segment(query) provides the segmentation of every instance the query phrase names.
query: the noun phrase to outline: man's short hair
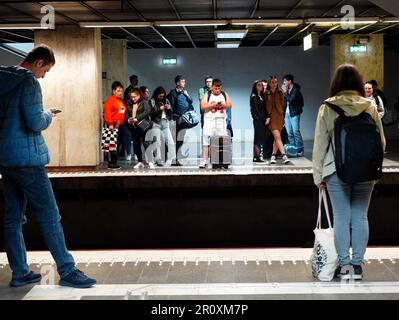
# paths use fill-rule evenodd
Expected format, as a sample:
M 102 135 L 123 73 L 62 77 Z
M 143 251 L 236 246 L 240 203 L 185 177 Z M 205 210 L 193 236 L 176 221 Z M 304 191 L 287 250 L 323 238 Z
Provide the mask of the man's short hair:
M 185 80 L 184 76 L 180 75 L 177 75 L 174 80 L 175 80 L 175 84 L 176 84 L 182 80 Z
M 213 87 L 214 85 L 217 86 L 221 86 L 222 85 L 222 81 L 219 79 L 213 79 L 212 83 Z
M 131 75 L 129 78 L 130 82 L 137 81 L 138 80 L 138 76 L 136 75 Z
M 119 86 L 120 87 L 123 89 L 123 87 L 122 83 L 118 81 L 114 81 L 112 84 L 112 90 L 116 90 Z
M 48 64 L 54 65 L 55 63 L 55 56 L 53 51 L 49 46 L 42 44 L 40 44 L 30 51 L 23 61 L 29 64 L 33 64 L 37 61 L 39 60 L 43 60 L 45 65 L 50 65 Z
M 294 76 L 292 74 L 288 74 L 284 76 L 283 79 L 286 79 L 288 81 L 294 82 Z

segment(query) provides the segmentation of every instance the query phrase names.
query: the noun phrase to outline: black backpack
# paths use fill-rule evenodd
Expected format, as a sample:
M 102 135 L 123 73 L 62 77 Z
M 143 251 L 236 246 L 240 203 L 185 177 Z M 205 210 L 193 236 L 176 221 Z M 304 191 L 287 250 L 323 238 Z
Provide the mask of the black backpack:
M 326 105 L 330 107 L 339 114 L 334 123 L 334 142 L 335 148 L 333 148 L 335 160 L 336 171 L 339 178 L 346 183 L 351 184 L 367 181 L 380 179 L 382 175 L 383 151 L 381 140 L 380 131 L 370 114 L 363 112 L 357 116 L 351 117 L 345 116 L 344 111 L 339 107 L 326 101 Z

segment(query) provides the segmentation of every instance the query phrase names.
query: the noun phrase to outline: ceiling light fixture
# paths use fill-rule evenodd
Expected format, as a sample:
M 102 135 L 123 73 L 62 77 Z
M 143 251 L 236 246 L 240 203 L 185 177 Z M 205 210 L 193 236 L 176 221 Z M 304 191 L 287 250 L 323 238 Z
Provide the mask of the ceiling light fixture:
M 252 25 L 267 26 L 274 27 L 278 25 L 278 26 L 285 27 L 294 27 L 299 25 L 303 23 L 304 21 L 305 20 L 297 19 L 234 19 L 230 21 L 231 25 L 238 25 L 242 26 L 245 25 L 249 26 Z
M 185 27 L 206 26 L 219 26 L 226 25 L 228 24 L 228 20 L 176 20 L 174 21 L 156 21 L 153 23 L 157 26 L 162 27 L 181 27 L 185 26 Z
M 353 21 L 342 20 L 342 18 L 317 18 L 307 19 L 306 22 L 308 23 L 317 25 L 322 26 L 330 26 L 338 24 L 344 24 L 342 25 L 349 24 L 371 24 L 379 22 L 379 18 L 376 18 L 370 17 L 368 18 L 356 18 L 355 17 Z
M 122 22 L 83 22 L 79 23 L 80 27 L 89 28 L 114 28 L 123 27 L 128 28 L 147 27 L 152 27 L 153 24 L 151 22 L 133 21 L 129 22 L 125 22 L 121 21 Z
M 217 39 L 241 39 L 245 37 L 248 31 L 249 30 L 215 30 L 215 32 Z
M 50 27 L 46 25 L 47 26 L 42 27 L 41 25 L 37 23 L 33 24 L 31 23 L 9 24 L 1 24 L 0 22 L 0 29 L 3 30 L 20 30 L 43 29 L 50 29 Z
M 240 41 L 224 41 L 222 42 L 216 42 L 216 47 L 219 48 L 238 48 L 240 45 Z

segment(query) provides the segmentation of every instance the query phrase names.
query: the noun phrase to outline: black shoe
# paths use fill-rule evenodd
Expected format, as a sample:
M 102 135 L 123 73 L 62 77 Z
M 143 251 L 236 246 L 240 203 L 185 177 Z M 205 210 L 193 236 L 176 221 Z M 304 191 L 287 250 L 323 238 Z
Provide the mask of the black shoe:
M 61 286 L 66 286 L 76 288 L 89 288 L 96 284 L 96 280 L 88 277 L 81 271 L 77 269 L 65 277 L 61 278 L 61 279 L 59 283 Z
M 345 265 L 343 266 L 338 266 L 335 272 L 335 277 L 336 277 L 342 280 L 349 280 L 351 279 L 353 274 L 353 270 L 352 265 Z
M 253 157 L 253 163 L 258 164 L 264 164 L 266 161 L 260 158 L 255 157 L 254 159 Z
M 362 280 L 363 278 L 363 271 L 361 265 L 353 265 L 354 272 L 353 277 L 354 280 Z
M 183 164 L 179 161 L 178 160 L 174 162 L 170 165 L 173 166 L 183 166 Z
M 111 164 L 108 165 L 108 169 L 113 170 L 118 170 L 122 168 L 119 166 L 119 165 L 111 163 Z
M 27 275 L 19 279 L 12 279 L 10 283 L 10 286 L 13 287 L 20 287 L 28 284 L 35 283 L 40 281 L 42 277 L 40 274 L 33 273 L 31 270 Z

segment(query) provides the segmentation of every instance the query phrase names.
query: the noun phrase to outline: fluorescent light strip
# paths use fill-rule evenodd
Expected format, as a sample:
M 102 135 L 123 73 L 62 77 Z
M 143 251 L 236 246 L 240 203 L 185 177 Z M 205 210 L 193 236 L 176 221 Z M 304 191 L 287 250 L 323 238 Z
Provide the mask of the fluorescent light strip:
M 241 39 L 245 37 L 248 31 L 249 30 L 216 30 L 215 33 L 217 38 L 220 39 Z
M 240 45 L 240 41 L 231 41 L 229 42 L 225 41 L 223 42 L 216 42 L 216 47 L 219 48 L 238 48 Z
M 354 21 L 343 21 L 342 18 L 319 18 L 307 19 L 306 22 L 309 23 L 317 25 L 326 25 L 328 26 L 336 24 L 344 24 L 342 25 L 351 24 L 371 24 L 379 22 L 379 18 L 356 18 L 355 16 Z
M 140 21 L 134 22 L 136 21 L 128 22 L 124 22 L 120 21 L 122 22 L 83 22 L 79 23 L 80 27 L 89 28 L 114 28 L 123 27 L 127 28 L 146 27 L 152 27 L 153 23 L 149 22 L 144 22 Z
M 284 27 L 297 26 L 303 23 L 304 21 L 305 20 L 297 19 L 234 19 L 229 22 L 233 25 L 245 25 L 276 26 L 278 25 Z
M 32 29 L 50 29 L 48 26 L 44 27 L 37 23 L 35 24 L 31 24 L 23 23 L 21 24 L 0 24 L 0 30 L 7 30 Z
M 382 22 L 387 23 L 398 23 L 399 21 L 399 17 L 395 18 L 396 17 L 392 17 L 390 18 L 386 18 L 382 19 Z
M 226 25 L 228 24 L 228 20 L 176 20 L 174 21 L 156 21 L 153 23 L 157 26 L 162 27 L 180 27 L 184 26 L 188 27 L 199 26 L 219 26 Z

